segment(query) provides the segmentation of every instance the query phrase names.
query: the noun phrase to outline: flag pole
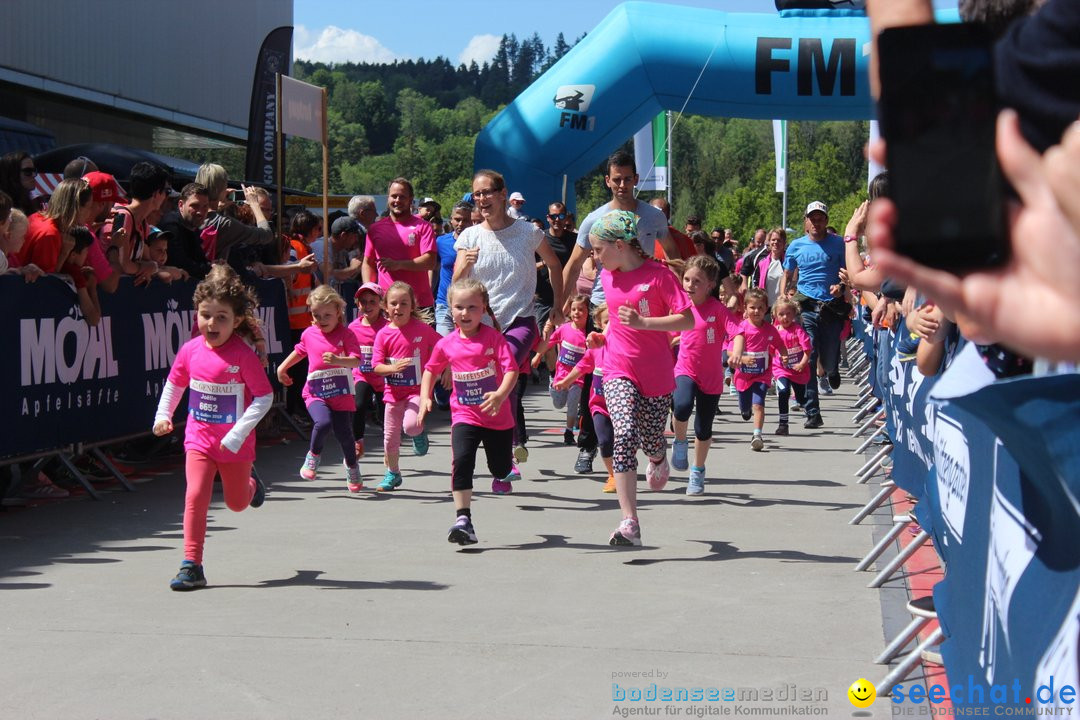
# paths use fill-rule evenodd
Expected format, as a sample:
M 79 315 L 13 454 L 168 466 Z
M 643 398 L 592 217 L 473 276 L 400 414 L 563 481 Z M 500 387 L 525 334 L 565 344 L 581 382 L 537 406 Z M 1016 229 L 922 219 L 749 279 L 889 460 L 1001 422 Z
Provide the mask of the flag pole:
M 322 99 L 322 191 L 323 227 L 323 284 L 329 284 L 330 278 L 330 266 L 331 244 L 328 205 L 328 166 L 329 162 L 328 151 L 328 122 L 327 118 L 328 92 L 324 86 L 321 93 Z
M 283 204 L 283 186 L 284 182 L 283 165 L 283 158 L 282 107 L 281 102 L 282 88 L 281 73 L 276 73 L 276 103 L 276 166 L 277 178 L 276 176 L 277 224 L 275 229 L 278 235 L 275 241 L 280 252 L 281 237 L 284 233 L 282 223 L 285 216 Z

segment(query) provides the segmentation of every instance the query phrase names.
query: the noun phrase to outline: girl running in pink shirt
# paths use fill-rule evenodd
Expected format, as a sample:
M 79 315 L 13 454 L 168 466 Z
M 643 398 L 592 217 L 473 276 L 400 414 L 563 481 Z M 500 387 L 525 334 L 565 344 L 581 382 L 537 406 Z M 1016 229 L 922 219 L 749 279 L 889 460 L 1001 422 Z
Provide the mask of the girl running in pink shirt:
M 759 288 L 751 288 L 745 294 L 745 319 L 735 335 L 728 363 L 734 370 L 734 382 L 739 395 L 739 404 L 744 420 L 749 420 L 753 414 L 754 429 L 751 444 L 752 451 L 763 450 L 762 430 L 764 422 L 764 402 L 768 384 L 772 377 L 770 360 L 773 352 L 786 353 L 786 349 L 775 327 L 764 320 L 767 309 L 767 294 Z
M 309 294 L 307 303 L 313 319 L 311 326 L 305 329 L 290 355 L 278 366 L 277 379 L 287 388 L 293 381 L 286 371 L 304 358 L 308 358 L 308 370 L 302 396 L 313 423 L 309 448 L 299 472 L 301 477 L 308 480 L 315 479 L 327 433 L 332 429 L 344 456 L 347 489 L 355 494 L 362 488 L 352 430 L 353 414 L 355 410 L 353 369 L 360 365 L 361 348 L 355 336 L 344 324 L 345 301 L 328 285 L 322 285 Z
M 257 302 L 254 295 L 232 271 L 213 274 L 197 286 L 194 297 L 199 335 L 183 345 L 175 358 L 156 410 L 153 433 L 160 437 L 173 431 L 172 419 L 185 388 L 189 388 L 188 413 L 184 441 L 187 485 L 183 523 L 185 559 L 169 587 L 178 591 L 193 590 L 207 585 L 202 563 L 208 512 L 215 475 L 221 476 L 226 506 L 235 512 L 264 504 L 265 488 L 252 473 L 255 450 L 254 428 L 272 405 L 272 389 L 256 353 L 241 336 L 253 341 L 258 323 L 254 313 Z
M 532 361 L 532 368 L 538 368 L 550 346 L 558 348 L 555 372 L 549 390 L 553 405 L 557 409 L 566 409 L 566 425 L 564 433 L 564 444 L 570 446 L 575 444 L 574 430 L 577 425 L 580 396 L 584 381 L 580 379 L 569 385 L 564 385 L 561 390 L 557 385 L 573 368 L 585 353 L 585 332 L 589 309 L 589 297 L 582 295 L 576 295 L 571 300 L 569 315 L 569 322 L 563 324 L 553 331 L 549 339 L 545 341 L 541 340 L 535 351 L 536 353 Z
M 374 412 L 380 417 L 383 411 L 381 398 L 384 391 L 385 382 L 382 377 L 374 373 L 373 356 L 374 339 L 376 335 L 387 323 L 382 307 L 383 289 L 376 283 L 371 282 L 362 284 L 355 294 L 355 301 L 360 314 L 348 327 L 357 339 L 361 349 L 359 366 L 353 370 L 356 392 L 356 401 L 353 425 L 354 448 L 358 459 L 365 455 L 365 444 L 364 439 L 368 414 Z
M 606 344 L 603 390 L 614 428 L 613 467 L 622 520 L 610 539 L 610 545 L 642 545 L 636 503 L 636 453 L 640 447 L 650 460 L 645 473 L 651 489 L 658 491 L 665 487 L 669 475 L 664 430 L 674 386 L 674 361 L 669 342 L 669 333 L 693 328 L 692 304 L 672 272 L 644 254 L 638 239 L 636 216 L 632 212 L 617 210 L 604 214 L 590 229 L 589 240 L 598 263 L 602 266 L 601 280 L 611 319 L 603 336 L 596 333 L 590 336 L 592 346 L 602 339 Z
M 689 467 L 687 432 L 688 421 L 696 401 L 695 434 L 695 462 L 691 468 L 686 491 L 687 495 L 701 495 L 704 491 L 705 463 L 711 444 L 713 422 L 724 385 L 723 349 L 729 323 L 736 321 L 735 315 L 715 296 L 720 269 L 716 260 L 703 254 L 687 259 L 682 284 L 693 303 L 694 328 L 681 332 L 678 358 L 674 370 L 676 387 L 673 406 L 675 440 L 673 444 L 671 463 L 676 470 L 685 470 Z
M 588 408 L 591 415 L 601 457 L 608 471 L 608 477 L 602 491 L 606 493 L 616 493 L 613 465 L 614 433 L 605 399 L 603 385 L 606 347 L 602 344 L 597 347 L 588 348 L 577 365 L 564 377 L 553 385 L 557 389 L 566 389 L 588 374 L 593 375 L 588 402 Z M 608 312 L 606 304 L 598 304 L 593 311 L 593 322 L 599 333 L 604 334 L 608 324 Z
M 414 453 L 418 456 L 426 455 L 430 444 L 419 416 L 419 404 L 422 372 L 440 335 L 430 326 L 416 302 L 412 286 L 397 280 L 385 292 L 385 302 L 390 322 L 376 334 L 373 351 L 373 372 L 384 378 L 384 453 L 387 470 L 376 490 L 389 492 L 403 483 L 399 465 L 400 437 L 403 430 L 413 441 Z
M 780 298 L 774 305 L 773 311 L 774 323 L 786 351 L 774 355 L 774 375 L 776 383 L 779 409 L 778 424 L 775 435 L 789 435 L 789 401 L 793 390 L 797 401 L 801 406 L 805 401 L 806 383 L 810 381 L 809 359 L 812 348 L 811 340 L 800 323 L 796 322 L 798 315 L 798 306 L 792 299 Z
M 483 443 L 489 470 L 495 478 L 506 478 L 513 472 L 512 446 L 515 419 L 508 398 L 517 383 L 518 367 L 509 345 L 499 329 L 481 323 L 484 314 L 492 316 L 487 291 L 481 282 L 464 277 L 454 282 L 448 290 L 447 299 L 456 329 L 438 341 L 424 370 L 420 395 L 421 399 L 418 422 L 422 423 L 432 406 L 432 393 L 435 383 L 446 367 L 450 367 L 453 385 L 451 400 L 452 486 L 456 519 L 448 534 L 448 541 L 462 545 L 475 544 L 477 540 L 471 514 L 471 502 L 477 449 Z

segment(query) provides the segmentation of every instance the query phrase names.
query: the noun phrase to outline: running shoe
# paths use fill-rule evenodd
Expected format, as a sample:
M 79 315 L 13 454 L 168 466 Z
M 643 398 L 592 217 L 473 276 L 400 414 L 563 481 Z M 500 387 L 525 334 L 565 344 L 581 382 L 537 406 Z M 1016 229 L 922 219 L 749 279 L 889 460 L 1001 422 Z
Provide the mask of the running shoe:
M 362 479 L 360 473 L 358 464 L 351 467 L 345 466 L 347 485 L 347 489 L 352 493 L 357 493 L 363 488 Z
M 448 533 L 448 542 L 452 543 L 456 543 L 463 546 L 477 543 L 477 537 L 470 517 L 461 515 L 457 517 L 456 521 Z
M 691 467 L 686 490 L 686 494 L 691 496 L 704 494 L 704 489 L 705 469 L 702 467 Z
M 264 484 L 253 466 L 251 470 L 251 477 L 255 485 L 254 493 L 249 504 L 251 508 L 260 508 L 264 503 L 266 495 L 266 488 Z
M 564 446 L 572 446 L 576 443 L 573 429 L 567 428 L 564 431 Z
M 302 478 L 308 480 L 313 480 L 316 476 L 316 472 L 319 467 L 321 460 L 319 455 L 314 455 L 309 451 L 306 455 L 302 466 L 299 473 Z
M 675 439 L 672 446 L 671 464 L 676 470 L 683 471 L 688 470 L 688 441 Z
M 204 587 L 208 584 L 203 570 L 203 566 L 197 564 L 190 560 L 184 560 L 181 565 L 178 573 L 170 583 L 170 588 L 175 591 L 188 591 Z
M 779 436 L 785 436 L 789 435 L 789 427 L 788 423 L 779 423 L 774 433 Z
M 418 435 L 413 436 L 412 440 L 415 456 L 421 457 L 427 454 L 429 447 L 429 440 L 426 431 L 422 431 Z
M 607 493 L 616 493 L 617 491 L 614 475 L 609 475 L 605 484 L 603 487 L 602 492 Z
M 667 460 L 666 455 L 658 462 L 654 462 L 650 460 L 646 468 L 646 476 L 650 489 L 657 491 L 663 490 L 667 483 L 670 473 L 670 468 Z
M 826 377 L 823 376 L 818 378 L 818 383 L 820 392 L 825 395 L 832 395 L 834 391 Z
M 575 472 L 582 474 L 593 472 L 593 462 L 597 453 L 596 447 L 590 450 L 583 448 L 579 450 L 579 452 L 574 468 Z
M 400 472 L 387 469 L 384 475 L 382 482 L 378 484 L 376 489 L 379 491 L 391 491 L 402 485 L 403 479 Z
M 637 520 L 633 518 L 624 518 L 620 523 L 616 531 L 612 533 L 609 544 L 613 546 L 641 546 L 642 542 L 639 524 Z
M 753 451 L 761 451 L 764 446 L 762 435 L 758 433 L 755 433 L 752 438 L 750 445 Z

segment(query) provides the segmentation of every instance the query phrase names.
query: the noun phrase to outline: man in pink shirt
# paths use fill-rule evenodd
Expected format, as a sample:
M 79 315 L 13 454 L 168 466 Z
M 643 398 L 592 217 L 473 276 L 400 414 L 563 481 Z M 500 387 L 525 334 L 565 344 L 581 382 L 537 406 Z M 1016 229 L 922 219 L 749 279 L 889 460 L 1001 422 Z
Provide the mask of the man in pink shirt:
M 388 193 L 389 215 L 371 224 L 368 230 L 361 271 L 363 282 L 376 282 L 385 290 L 395 281 L 404 281 L 413 287 L 418 307 L 434 307 L 434 301 L 428 272 L 437 265 L 437 253 L 434 231 L 429 223 L 412 213 L 412 204 L 414 195 L 412 185 L 407 179 L 399 177 L 390 182 Z

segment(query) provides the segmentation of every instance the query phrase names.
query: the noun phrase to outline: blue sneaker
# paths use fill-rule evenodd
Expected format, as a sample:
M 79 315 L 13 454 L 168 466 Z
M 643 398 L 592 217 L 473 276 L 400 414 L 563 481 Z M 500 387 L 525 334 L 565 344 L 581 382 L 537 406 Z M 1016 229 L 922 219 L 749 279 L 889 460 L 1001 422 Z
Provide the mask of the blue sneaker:
M 421 457 L 427 454 L 429 447 L 429 440 L 426 431 L 422 431 L 421 433 L 413 437 L 412 439 L 415 457 Z
M 688 470 L 688 441 L 675 439 L 672 446 L 671 464 L 676 470 L 683 471 Z
M 379 491 L 391 491 L 402 485 L 403 481 L 401 473 L 387 469 L 385 473 L 382 482 L 375 488 Z
M 199 565 L 190 560 L 184 560 L 181 565 L 178 573 L 170 583 L 170 588 L 175 591 L 188 591 L 204 587 L 208 584 L 206 580 L 202 565 Z
M 691 468 L 685 495 L 702 495 L 704 492 L 705 467 L 694 467 Z
M 455 523 L 451 528 L 448 534 L 448 542 L 452 543 L 456 543 L 463 546 L 477 543 L 477 537 L 470 517 L 464 516 L 458 516 Z

